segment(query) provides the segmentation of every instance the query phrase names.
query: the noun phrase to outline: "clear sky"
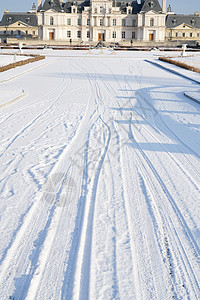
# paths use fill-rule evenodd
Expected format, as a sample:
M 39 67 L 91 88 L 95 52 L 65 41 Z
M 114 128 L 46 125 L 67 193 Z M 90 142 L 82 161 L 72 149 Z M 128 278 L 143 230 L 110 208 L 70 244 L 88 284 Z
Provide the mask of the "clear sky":
M 198 0 L 167 0 L 167 7 L 170 3 L 173 11 L 178 14 L 192 14 L 196 11 L 200 12 L 200 1 Z M 3 13 L 7 8 L 9 11 L 16 12 L 22 12 L 27 11 L 32 7 L 32 3 L 35 2 L 37 5 L 37 1 L 31 0 L 0 0 L 0 16 L 1 18 Z M 158 1 L 162 4 L 162 0 Z M 139 3 L 140 0 L 138 0 Z

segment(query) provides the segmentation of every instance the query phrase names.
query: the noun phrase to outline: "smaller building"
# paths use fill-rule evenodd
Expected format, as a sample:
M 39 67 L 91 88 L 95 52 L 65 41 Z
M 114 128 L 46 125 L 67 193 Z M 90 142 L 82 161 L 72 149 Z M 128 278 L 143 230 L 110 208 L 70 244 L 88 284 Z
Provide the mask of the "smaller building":
M 166 39 L 167 41 L 187 43 L 192 44 L 190 43 L 199 44 L 200 42 L 200 18 L 198 13 L 194 13 L 194 15 L 180 15 L 172 13 L 169 10 L 169 13 L 166 18 Z
M 2 43 L 6 43 L 11 42 L 27 39 L 37 39 L 38 37 L 38 22 L 37 13 L 35 5 L 33 5 L 32 10 L 26 13 L 16 13 L 10 12 L 7 10 L 5 11 L 1 22 L 0 23 L 0 39 Z

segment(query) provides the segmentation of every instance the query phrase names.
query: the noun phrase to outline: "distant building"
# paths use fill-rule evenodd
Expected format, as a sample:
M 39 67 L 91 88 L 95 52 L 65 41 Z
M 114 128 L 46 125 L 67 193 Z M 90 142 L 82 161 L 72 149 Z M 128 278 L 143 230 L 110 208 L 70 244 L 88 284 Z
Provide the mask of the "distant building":
M 162 8 L 158 0 L 140 0 L 139 4 L 137 0 L 130 1 L 106 0 L 81 0 L 64 2 L 61 0 L 38 0 L 38 10 L 34 3 L 31 11 L 24 13 L 11 13 L 5 10 L 0 26 L 0 38 L 2 42 L 7 42 L 22 39 L 38 39 L 45 42 L 63 42 L 80 44 L 81 43 L 90 43 L 95 44 L 101 41 L 110 44 L 120 43 L 121 44 L 133 44 L 139 42 L 161 43 L 168 42 L 177 42 L 181 43 L 190 42 L 200 43 L 200 18 L 198 13 L 191 15 L 178 15 L 173 12 L 170 5 L 166 11 L 166 0 L 162 0 Z
M 170 12 L 167 16 L 166 19 L 166 40 L 170 41 L 187 42 L 191 42 L 193 41 L 200 42 L 200 18 L 198 13 L 194 13 L 194 15 L 180 15 Z
M 0 23 L 0 40 L 5 43 L 11 41 L 16 41 L 20 39 L 37 39 L 38 37 L 38 19 L 37 15 L 36 6 L 33 5 L 32 10 L 26 13 L 16 13 L 10 12 L 7 10 L 5 11 L 1 22 Z
M 165 21 L 166 15 L 159 4 L 158 0 L 143 0 L 139 5 L 137 1 L 126 2 L 122 1 L 103 0 L 68 1 L 65 3 L 59 0 L 45 0 L 43 3 L 39 0 L 38 7 L 38 15 L 39 35 L 41 39 L 46 41 L 53 40 L 57 41 L 82 42 L 87 43 L 89 42 L 96 43 L 100 41 L 111 43 L 119 42 L 121 43 L 139 41 L 148 41 L 161 42 L 165 41 Z

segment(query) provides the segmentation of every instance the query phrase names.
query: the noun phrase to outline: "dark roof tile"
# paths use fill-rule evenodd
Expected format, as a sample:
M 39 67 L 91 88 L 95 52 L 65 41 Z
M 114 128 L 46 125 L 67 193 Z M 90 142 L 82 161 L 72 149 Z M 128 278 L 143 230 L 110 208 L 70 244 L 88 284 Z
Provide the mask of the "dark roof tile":
M 18 22 L 20 21 L 28 25 L 29 26 L 38 26 L 38 19 L 36 14 L 34 13 L 16 13 L 8 12 L 10 13 L 5 12 L 2 18 L 2 20 L 0 24 L 0 26 L 8 26 L 16 22 Z
M 182 24 L 184 24 L 183 23 L 193 27 L 194 28 L 200 28 L 200 18 L 199 16 L 191 15 L 178 15 L 174 14 L 172 15 L 168 15 L 166 19 L 166 27 L 169 28 L 173 28 Z

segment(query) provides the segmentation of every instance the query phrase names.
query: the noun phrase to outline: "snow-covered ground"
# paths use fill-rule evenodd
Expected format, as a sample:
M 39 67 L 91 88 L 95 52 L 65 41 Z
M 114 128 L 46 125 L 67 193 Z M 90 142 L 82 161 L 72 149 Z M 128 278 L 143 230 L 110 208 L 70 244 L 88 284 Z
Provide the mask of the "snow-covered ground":
M 0 105 L 0 168 L 0 299 L 30 300 L 35 299 L 48 300 L 67 299 L 200 299 L 200 219 L 200 105 L 185 97 L 184 92 L 199 92 L 199 84 L 162 69 L 148 62 L 157 60 L 153 52 L 119 52 L 113 55 L 107 49 L 102 56 L 97 49 L 92 55 L 85 51 L 46 51 L 34 53 L 46 53 L 46 59 L 8 71 L 0 74 Z M 177 68 L 181 72 L 200 81 L 200 75 Z
M 186 54 L 186 56 L 181 56 L 174 58 L 174 60 L 179 61 L 183 63 L 187 63 L 186 64 L 200 69 L 200 53 L 187 55 L 187 51 Z
M 28 59 L 29 57 L 21 55 L 22 56 L 18 55 L 14 55 L 16 54 L 10 55 L 1 55 L 1 51 L 0 53 L 0 67 L 13 63 L 24 60 Z

